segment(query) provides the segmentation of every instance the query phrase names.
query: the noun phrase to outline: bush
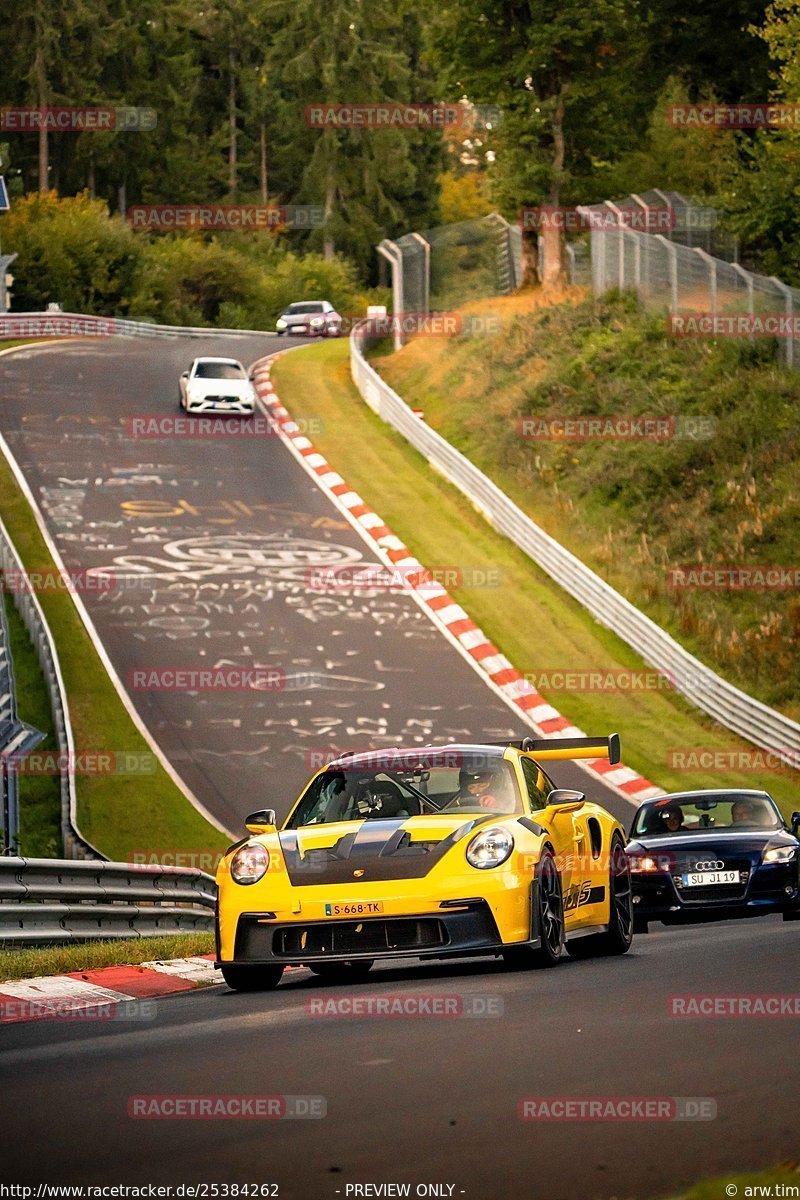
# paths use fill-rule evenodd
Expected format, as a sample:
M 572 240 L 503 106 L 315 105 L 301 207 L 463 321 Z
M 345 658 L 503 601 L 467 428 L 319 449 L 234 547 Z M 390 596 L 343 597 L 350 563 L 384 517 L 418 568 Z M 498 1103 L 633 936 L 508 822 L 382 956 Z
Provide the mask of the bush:
M 13 308 L 17 311 L 41 311 L 51 302 L 58 302 L 66 310 L 108 315 L 125 315 L 141 260 L 143 247 L 125 221 L 110 216 L 105 202 L 89 199 L 87 192 L 72 198 L 61 199 L 53 192 L 43 194 L 34 194 L 14 202 L 11 211 L 3 217 L 1 229 L 5 252 L 16 252 L 18 257 L 12 268 L 15 281 L 13 289 Z
M 299 256 L 274 235 L 257 232 L 214 237 L 198 232 L 174 235 L 153 235 L 135 232 L 120 216 L 111 216 L 104 202 L 90 200 L 87 194 L 61 199 L 54 192 L 30 196 L 15 203 L 1 228 L 5 248 L 19 255 L 14 265 L 13 308 L 17 311 L 40 311 L 50 302 L 58 302 L 65 310 L 136 318 L 167 324 L 271 329 L 277 316 L 292 300 L 327 299 L 343 314 L 364 314 L 368 303 L 388 302 L 388 292 L 362 292 L 353 263 L 340 258 L 328 260 L 315 253 Z

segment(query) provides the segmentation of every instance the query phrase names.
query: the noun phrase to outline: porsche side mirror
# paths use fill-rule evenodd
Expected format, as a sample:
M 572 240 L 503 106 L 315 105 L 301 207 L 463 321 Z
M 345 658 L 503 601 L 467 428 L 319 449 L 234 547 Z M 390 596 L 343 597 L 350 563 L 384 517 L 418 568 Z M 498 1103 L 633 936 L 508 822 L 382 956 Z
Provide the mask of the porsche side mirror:
M 576 790 L 568 789 L 555 789 L 548 795 L 548 807 L 553 807 L 559 812 L 571 812 L 576 811 L 582 807 L 586 801 L 586 797 L 584 793 Z
M 255 811 L 246 817 L 245 824 L 248 831 L 254 834 L 261 834 L 277 827 L 277 819 L 275 809 L 264 809 Z
M 796 836 L 800 836 L 800 811 L 796 811 L 792 813 L 791 820 L 791 825 L 792 831 Z
M 181 378 L 184 379 L 188 379 L 189 377 L 189 371 L 185 371 L 181 373 Z

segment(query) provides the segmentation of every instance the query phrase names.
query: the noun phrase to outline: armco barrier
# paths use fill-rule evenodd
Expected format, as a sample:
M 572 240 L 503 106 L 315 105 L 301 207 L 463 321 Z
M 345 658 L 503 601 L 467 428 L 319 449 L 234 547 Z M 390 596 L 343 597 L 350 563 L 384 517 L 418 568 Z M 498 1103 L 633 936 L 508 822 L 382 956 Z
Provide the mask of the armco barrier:
M 54 640 L 41 607 L 33 589 L 15 588 L 12 593 L 14 602 L 34 646 L 49 695 L 50 705 L 59 752 L 65 756 L 67 767 L 60 775 L 61 801 L 61 830 L 64 853 L 74 858 L 103 859 L 102 853 L 83 837 L 77 825 L 74 765 L 74 742 L 69 716 L 68 702 Z M 8 571 L 19 578 L 25 578 L 25 569 L 5 526 L 0 519 L 0 567 L 4 573 Z
M 88 321 L 95 322 L 107 321 L 112 327 L 114 336 L 154 337 L 201 337 L 210 338 L 221 335 L 240 336 L 271 336 L 275 331 L 202 327 L 187 327 L 164 325 L 121 318 L 62 312 L 13 312 L 6 315 L 7 319 L 14 322 L 27 320 L 39 322 L 50 322 L 55 326 L 61 323 Z M 71 336 L 80 337 L 80 334 L 60 334 L 55 328 L 52 334 L 39 336 Z M 23 329 L 18 335 L 21 339 L 26 335 Z
M 787 764 L 797 767 L 800 760 L 800 725 L 738 689 L 695 658 L 661 628 L 544 531 L 469 460 L 415 415 L 410 407 L 386 383 L 364 357 L 365 329 L 358 325 L 350 337 L 351 376 L 362 397 L 377 415 L 393 427 L 482 512 L 488 521 L 516 545 L 605 626 L 611 629 L 651 666 L 669 676 L 674 686 L 692 703 L 743 738 L 787 760 Z
M 216 898 L 214 878 L 198 870 L 156 866 L 135 867 L 122 863 L 0 857 L 0 943 L 29 944 L 113 938 L 131 938 L 210 930 L 213 926 L 213 914 Z

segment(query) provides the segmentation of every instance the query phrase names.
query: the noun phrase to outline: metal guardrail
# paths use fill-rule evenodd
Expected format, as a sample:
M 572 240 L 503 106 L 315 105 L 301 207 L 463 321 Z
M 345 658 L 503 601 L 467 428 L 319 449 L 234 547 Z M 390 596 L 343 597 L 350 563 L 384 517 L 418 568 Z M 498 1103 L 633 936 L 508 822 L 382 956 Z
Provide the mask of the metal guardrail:
M 3 591 L 0 586 L 0 853 L 19 854 L 19 790 L 17 773 L 8 767 L 18 756 L 28 753 L 43 740 L 45 734 L 19 719 L 17 709 L 16 686 Z
M 10 593 L 33 644 L 48 691 L 56 738 L 60 755 L 64 756 L 66 767 L 60 775 L 61 805 L 61 830 L 64 853 L 72 857 L 102 860 L 106 857 L 82 835 L 78 826 L 74 766 L 75 759 L 73 734 L 70 722 L 68 701 L 54 640 L 44 613 L 32 588 L 17 587 Z M 4 524 L 0 518 L 0 567 L 4 576 L 8 571 L 21 581 L 27 578 L 25 569 Z
M 89 322 L 98 331 L 94 334 L 86 333 L 82 336 L 187 337 L 244 336 L 268 336 L 275 332 L 267 330 L 237 329 L 208 327 L 188 327 L 165 325 L 114 317 L 99 317 L 93 314 L 82 314 L 63 312 L 15 312 L 7 315 L 6 320 L 11 330 L 19 321 L 52 322 L 55 331 L 50 335 L 36 334 L 36 336 L 81 336 L 79 332 L 68 333 L 69 322 Z M 15 336 L 22 338 L 26 336 L 25 329 L 15 331 Z M 65 332 L 59 333 L 57 328 L 60 322 Z
M 213 878 L 200 870 L 151 865 L 138 867 L 122 863 L 0 857 L 0 943 L 33 944 L 140 937 L 212 930 L 217 890 Z
M 596 618 L 629 645 L 650 665 L 669 677 L 673 687 L 710 716 L 745 739 L 776 754 L 790 766 L 800 766 L 800 725 L 740 690 L 695 658 L 654 622 L 537 525 L 499 487 L 447 441 L 423 422 L 365 359 L 363 351 L 368 331 L 358 325 L 351 335 L 351 372 L 355 385 L 370 408 L 396 430 L 475 505 L 498 531 L 506 536 Z

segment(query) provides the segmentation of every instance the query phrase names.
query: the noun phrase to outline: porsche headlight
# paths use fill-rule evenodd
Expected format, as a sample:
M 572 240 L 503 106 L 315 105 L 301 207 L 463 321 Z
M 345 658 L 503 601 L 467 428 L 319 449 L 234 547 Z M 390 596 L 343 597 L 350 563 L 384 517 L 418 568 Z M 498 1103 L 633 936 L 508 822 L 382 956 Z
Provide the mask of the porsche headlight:
M 260 880 L 267 872 L 269 861 L 268 855 L 263 845 L 259 843 L 248 843 L 240 848 L 233 856 L 230 866 L 230 873 L 235 882 L 242 885 L 252 884 Z
M 797 853 L 797 848 L 792 846 L 783 846 L 770 848 L 765 852 L 763 860 L 766 863 L 774 863 L 785 864 L 795 860 Z
M 279 318 L 276 323 L 276 327 L 279 329 L 285 328 L 287 323 L 283 318 Z
M 498 827 L 485 830 L 476 835 L 470 842 L 466 850 L 467 861 L 474 867 L 478 869 L 489 869 L 499 866 L 509 858 L 514 846 L 514 841 L 512 836 L 506 829 Z

